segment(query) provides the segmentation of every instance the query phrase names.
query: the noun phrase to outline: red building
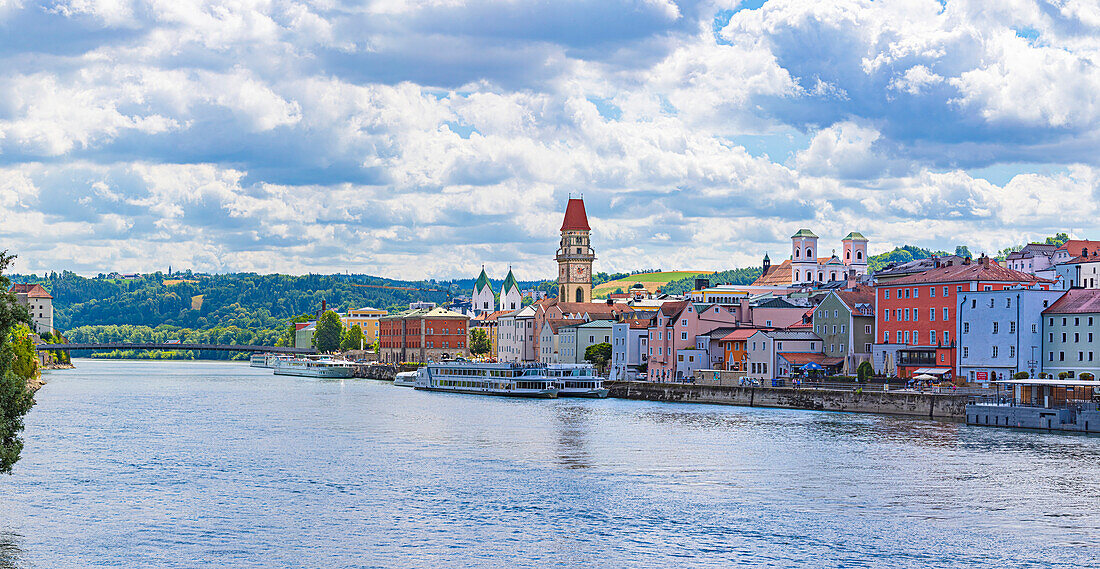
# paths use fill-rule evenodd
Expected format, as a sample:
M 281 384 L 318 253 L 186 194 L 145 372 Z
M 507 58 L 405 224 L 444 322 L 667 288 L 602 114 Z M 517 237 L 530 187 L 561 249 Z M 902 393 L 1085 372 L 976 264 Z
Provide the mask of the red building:
M 933 269 L 900 278 L 875 286 L 876 308 L 876 338 L 875 351 L 892 358 L 899 377 L 908 378 L 922 374 L 936 375 L 951 380 L 956 376 L 957 308 L 957 294 L 961 292 L 1000 290 L 1014 286 L 1036 286 L 1048 291 L 1051 282 L 1026 273 L 1005 268 L 984 256 L 973 261 L 967 259 L 960 263 L 937 264 Z M 884 361 L 876 357 L 875 361 L 882 369 Z
M 463 356 L 467 354 L 467 342 L 468 316 L 437 307 L 430 309 L 418 309 L 381 317 L 379 321 L 379 345 L 380 359 L 385 362 L 424 362 L 441 360 L 448 357 Z

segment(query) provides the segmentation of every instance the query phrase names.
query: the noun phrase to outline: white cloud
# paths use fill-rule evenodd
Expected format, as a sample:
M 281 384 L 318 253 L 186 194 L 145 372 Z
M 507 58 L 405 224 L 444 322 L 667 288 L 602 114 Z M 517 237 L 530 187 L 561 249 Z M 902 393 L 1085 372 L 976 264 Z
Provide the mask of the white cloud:
M 47 15 L 68 32 L 5 56 L 0 94 L 0 232 L 22 256 L 20 270 L 74 268 L 93 273 L 113 268 L 193 267 L 198 270 L 320 271 L 348 269 L 404 277 L 461 277 L 481 265 L 514 265 L 522 279 L 554 275 L 552 253 L 565 195 L 584 191 L 603 271 L 655 266 L 715 270 L 756 263 L 764 251 L 786 251 L 789 232 L 808 225 L 833 242 L 852 229 L 870 235 L 875 250 L 907 242 L 937 249 L 963 242 L 993 248 L 1066 228 L 1067 218 L 1096 219 L 1097 165 L 1099 12 L 1068 2 L 1050 11 L 1029 0 L 996 4 L 935 0 L 809 2 L 770 0 L 759 9 L 738 11 L 715 37 L 711 5 L 654 0 L 553 4 L 506 1 L 369 2 L 66 0 Z M 1072 164 L 1064 174 L 1020 174 L 1002 187 L 969 175 L 959 167 L 1002 163 Z M 778 132 L 805 134 L 805 147 L 750 148 L 734 142 L 757 137 L 772 145 Z M 15 28 L 31 7 L 0 2 L 0 17 Z

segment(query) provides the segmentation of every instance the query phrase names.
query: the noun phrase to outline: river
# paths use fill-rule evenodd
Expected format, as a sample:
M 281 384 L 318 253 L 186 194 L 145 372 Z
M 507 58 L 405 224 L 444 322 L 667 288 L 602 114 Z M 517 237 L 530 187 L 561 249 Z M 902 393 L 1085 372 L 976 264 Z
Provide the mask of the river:
M 283 377 L 239 363 L 106 361 L 78 360 L 76 370 L 50 372 L 26 421 L 25 448 L 12 476 L 0 478 L 0 568 L 399 567 L 970 567 L 1095 567 L 1100 557 L 1100 437 L 972 427 L 957 423 L 871 415 L 612 400 L 524 400 L 422 392 L 370 380 L 321 381 Z

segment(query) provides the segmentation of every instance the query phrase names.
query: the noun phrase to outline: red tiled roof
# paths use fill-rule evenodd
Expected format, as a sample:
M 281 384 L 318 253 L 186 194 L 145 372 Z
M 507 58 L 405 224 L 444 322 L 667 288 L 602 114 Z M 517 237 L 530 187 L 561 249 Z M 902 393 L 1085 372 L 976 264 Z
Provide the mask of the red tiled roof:
M 1042 312 L 1045 314 L 1049 313 L 1056 314 L 1100 313 L 1100 289 L 1072 289 L 1068 291 L 1052 305 Z
M 851 291 L 837 291 L 836 294 L 849 308 L 854 310 L 856 305 L 861 304 L 875 304 L 875 293 L 870 287 L 860 287 Z
M 1006 268 L 991 260 L 985 261 L 975 260 L 968 264 L 959 264 L 931 269 L 918 273 L 901 277 L 879 285 L 888 287 L 898 285 L 979 281 L 992 282 L 1011 282 L 1028 283 L 1043 282 L 1048 283 L 1053 281 L 1038 278 L 1030 274 Z
M 1078 264 L 1095 262 L 1100 261 L 1100 250 L 1096 250 L 1091 252 L 1089 256 L 1079 256 L 1065 262 L 1065 264 Z
M 586 231 L 590 230 L 587 218 L 583 199 L 576 198 L 572 198 L 568 200 L 565 216 L 561 227 L 561 231 L 572 230 L 582 230 Z
M 769 271 L 766 275 L 762 275 L 753 282 L 751 286 L 788 286 L 792 284 L 793 272 L 790 260 L 784 260 L 777 266 L 770 267 Z
M 1081 256 L 1083 250 L 1087 250 L 1089 254 L 1100 248 L 1100 241 L 1088 240 L 1070 240 L 1058 248 L 1060 250 L 1066 250 L 1070 255 L 1077 256 Z
M 20 283 L 12 286 L 9 292 L 21 294 L 27 294 L 28 298 L 45 298 L 50 299 L 54 298 L 39 284 L 30 284 Z
M 753 328 L 741 328 L 743 329 L 738 329 L 716 340 L 723 341 L 746 340 L 760 329 Z
M 829 364 L 829 366 L 838 364 L 842 362 L 844 358 L 836 357 L 827 357 L 820 353 L 781 353 L 776 354 L 785 359 L 793 365 L 804 365 L 813 362 L 824 366 Z

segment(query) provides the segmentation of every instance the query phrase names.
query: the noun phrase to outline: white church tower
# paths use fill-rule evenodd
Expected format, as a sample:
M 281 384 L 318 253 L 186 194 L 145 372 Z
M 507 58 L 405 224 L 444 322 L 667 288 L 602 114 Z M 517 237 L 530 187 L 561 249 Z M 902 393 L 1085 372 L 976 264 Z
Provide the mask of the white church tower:
M 509 271 L 502 285 L 500 296 L 500 310 L 505 310 L 512 311 L 522 309 L 522 294 L 510 266 Z
M 496 310 L 496 297 L 483 266 L 480 274 L 474 286 L 471 302 L 471 307 L 475 315 L 493 312 Z

